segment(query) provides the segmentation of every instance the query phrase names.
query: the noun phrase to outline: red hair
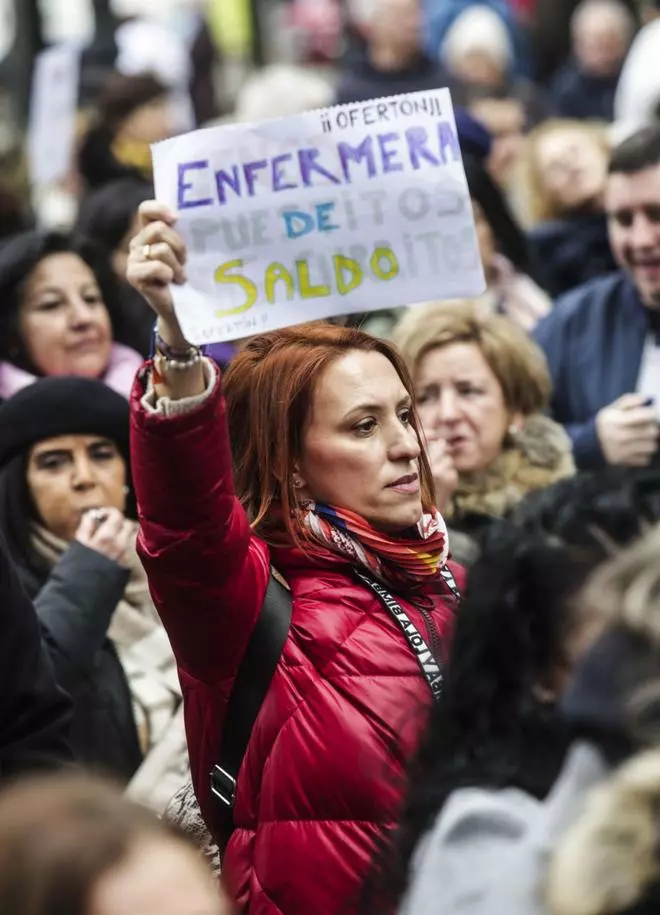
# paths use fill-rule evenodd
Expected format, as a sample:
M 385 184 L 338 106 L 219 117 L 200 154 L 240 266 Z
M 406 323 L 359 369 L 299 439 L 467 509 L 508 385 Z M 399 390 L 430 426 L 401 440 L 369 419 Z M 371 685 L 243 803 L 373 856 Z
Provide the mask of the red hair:
M 279 330 L 253 338 L 233 360 L 225 376 L 224 383 L 233 456 L 236 492 L 254 528 L 268 541 L 301 543 L 301 532 L 295 523 L 294 512 L 297 501 L 292 479 L 295 461 L 302 456 L 304 435 L 316 387 L 329 365 L 351 351 L 374 352 L 382 354 L 392 365 L 414 402 L 414 386 L 405 364 L 393 346 L 358 330 L 326 324 L 316 323 Z M 412 425 L 421 447 L 420 468 L 423 508 L 429 511 L 433 504 L 433 482 L 416 414 L 413 409 Z

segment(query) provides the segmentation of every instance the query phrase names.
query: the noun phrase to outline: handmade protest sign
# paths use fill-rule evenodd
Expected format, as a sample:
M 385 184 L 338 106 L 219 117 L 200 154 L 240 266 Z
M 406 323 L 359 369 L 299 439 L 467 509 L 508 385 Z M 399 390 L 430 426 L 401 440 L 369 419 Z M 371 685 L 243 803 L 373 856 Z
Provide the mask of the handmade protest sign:
M 445 89 L 323 109 L 286 119 L 201 130 L 153 146 L 156 198 L 178 213 L 178 227 L 188 247 L 187 285 L 173 288 L 175 307 L 186 338 L 198 344 L 229 340 L 305 321 L 432 300 L 478 295 L 485 287 L 469 195 L 449 92 Z
M 30 125 L 28 133 L 28 159 L 31 185 L 41 187 L 65 178 L 70 173 L 75 136 L 80 69 L 80 49 L 72 44 L 61 44 L 49 48 L 39 54 L 35 63 L 30 110 Z

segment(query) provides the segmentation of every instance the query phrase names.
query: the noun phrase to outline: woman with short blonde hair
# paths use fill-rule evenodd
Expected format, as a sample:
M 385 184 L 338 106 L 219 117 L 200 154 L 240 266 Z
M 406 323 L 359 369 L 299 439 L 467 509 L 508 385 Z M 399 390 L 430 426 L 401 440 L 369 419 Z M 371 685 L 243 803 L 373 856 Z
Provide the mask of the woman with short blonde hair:
M 522 412 L 526 415 L 542 411 L 548 406 L 551 388 L 551 382 L 545 358 L 541 350 L 519 326 L 503 316 L 489 314 L 480 303 L 468 300 L 442 303 L 433 303 L 409 310 L 399 324 L 395 335 L 396 343 L 412 373 L 421 358 L 431 349 L 456 343 L 472 343 L 477 345 L 500 383 L 505 400 L 510 409 Z
M 591 193 L 586 184 L 580 183 L 567 188 L 565 194 L 561 193 L 557 180 L 562 162 L 569 150 L 562 148 L 550 148 L 549 140 L 560 134 L 570 135 L 574 143 L 583 140 L 592 147 L 591 151 L 601 153 L 603 166 L 585 177 L 597 185 L 599 179 L 604 183 L 607 162 L 611 148 L 605 125 L 597 122 L 581 122 L 569 119 L 549 119 L 535 128 L 528 136 L 521 166 L 524 172 L 530 194 L 531 217 L 534 224 L 564 217 L 570 210 L 570 202 L 567 194 L 571 193 L 578 201 L 581 194 Z M 596 187 L 594 197 L 602 193 L 602 187 Z
M 574 472 L 570 444 L 562 428 L 542 414 L 550 399 L 551 383 L 543 354 L 519 326 L 503 316 L 491 314 L 480 302 L 460 301 L 428 305 L 411 309 L 396 328 L 395 340 L 413 377 L 419 410 L 435 480 L 437 502 L 454 527 L 453 553 L 465 562 L 475 557 L 474 537 L 492 518 L 505 516 L 528 492 L 545 487 Z M 460 530 L 470 538 L 464 541 L 456 535 Z

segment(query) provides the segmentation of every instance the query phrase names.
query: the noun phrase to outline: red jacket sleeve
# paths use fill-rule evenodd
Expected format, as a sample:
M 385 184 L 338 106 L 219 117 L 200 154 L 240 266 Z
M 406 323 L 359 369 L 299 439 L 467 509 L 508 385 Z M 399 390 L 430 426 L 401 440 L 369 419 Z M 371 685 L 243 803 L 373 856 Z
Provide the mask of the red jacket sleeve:
M 131 441 L 132 469 L 140 519 L 139 552 L 148 575 L 153 598 L 165 626 L 182 673 L 209 685 L 214 682 L 225 701 L 262 606 L 269 573 L 268 547 L 252 534 L 245 512 L 235 496 L 225 406 L 219 375 L 213 394 L 196 410 L 169 418 L 146 412 L 140 402 L 144 389 L 144 374 L 136 380 L 132 396 Z

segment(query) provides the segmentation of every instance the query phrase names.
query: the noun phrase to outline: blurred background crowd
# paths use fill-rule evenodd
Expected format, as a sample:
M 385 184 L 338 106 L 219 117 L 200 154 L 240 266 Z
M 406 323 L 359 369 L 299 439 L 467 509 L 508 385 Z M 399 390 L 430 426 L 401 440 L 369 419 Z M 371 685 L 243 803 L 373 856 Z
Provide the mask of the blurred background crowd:
M 0 667 L 0 776 L 14 775 L 68 753 L 128 793 L 86 779 L 22 786 L 0 795 L 0 912 L 15 915 L 216 914 L 224 903 L 176 828 L 149 816 L 143 807 L 178 820 L 218 867 L 218 853 L 191 796 L 182 696 L 175 659 L 135 550 L 137 515 L 128 441 L 130 389 L 152 346 L 154 313 L 125 277 L 140 204 L 154 197 L 150 144 L 198 127 L 289 116 L 316 108 L 447 86 L 451 90 L 487 288 L 478 300 L 395 307 L 345 320 L 396 344 L 412 375 L 439 507 L 449 527 L 452 558 L 470 569 L 468 592 L 456 628 L 443 699 L 434 712 L 419 754 L 395 847 L 376 853 L 363 909 L 387 914 L 396 898 L 405 914 L 586 915 L 660 911 L 658 712 L 660 605 L 660 460 L 660 0 L 0 0 L 0 533 L 2 537 Z M 66 752 L 57 726 L 64 710 L 58 687 L 74 700 Z M 225 369 L 245 343 L 210 346 L 207 354 Z M 584 811 L 579 800 L 594 783 L 601 787 Z M 76 97 L 56 115 L 69 85 Z M 421 857 L 414 852 L 425 833 L 432 834 Z M 31 721 L 30 698 L 42 709 Z

